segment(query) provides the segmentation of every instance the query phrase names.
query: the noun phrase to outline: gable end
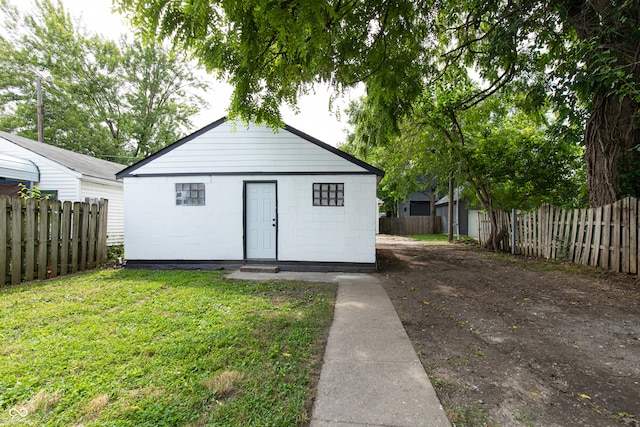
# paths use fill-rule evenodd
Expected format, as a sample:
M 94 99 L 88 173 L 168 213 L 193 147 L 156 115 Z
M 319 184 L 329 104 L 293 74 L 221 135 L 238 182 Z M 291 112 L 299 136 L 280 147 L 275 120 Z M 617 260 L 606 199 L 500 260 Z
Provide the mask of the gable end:
M 216 121 L 185 137 L 167 146 L 153 154 L 137 162 L 117 173 L 115 178 L 120 179 L 127 176 L 131 176 L 131 173 L 142 166 L 186 143 L 211 130 L 217 127 L 226 121 L 226 116 Z
M 382 178 L 385 174 L 383 171 L 367 163 L 362 161 L 351 155 L 325 143 L 303 132 L 288 125 L 285 125 L 285 130 L 301 138 L 337 155 L 350 162 L 353 163 Z
M 337 149 L 290 126 L 285 125 L 281 130 L 286 132 L 316 146 L 321 149 L 339 157 L 365 171 L 355 172 L 357 174 L 375 174 L 380 178 L 384 176 L 384 172 L 348 154 Z M 193 140 L 226 122 L 228 118 L 224 117 L 162 149 L 146 158 L 124 169 L 117 174 L 117 178 L 120 178 L 137 175 L 134 172 L 138 169 L 161 157 L 188 142 Z M 193 171 L 198 173 L 198 175 L 225 175 L 234 174 L 234 171 L 227 170 L 226 172 L 218 173 L 211 171 Z M 180 175 L 189 174 L 188 171 L 183 171 L 175 170 L 168 175 Z M 244 174 L 261 174 L 266 172 L 253 171 L 245 169 Z M 309 171 L 307 174 L 317 174 L 319 171 L 313 172 Z M 272 170 L 269 174 L 280 174 Z M 299 172 L 294 172 L 294 174 L 304 174 Z M 150 176 L 147 172 L 143 176 Z M 331 172 L 327 170 L 326 173 Z M 284 171 L 281 173 L 288 173 Z

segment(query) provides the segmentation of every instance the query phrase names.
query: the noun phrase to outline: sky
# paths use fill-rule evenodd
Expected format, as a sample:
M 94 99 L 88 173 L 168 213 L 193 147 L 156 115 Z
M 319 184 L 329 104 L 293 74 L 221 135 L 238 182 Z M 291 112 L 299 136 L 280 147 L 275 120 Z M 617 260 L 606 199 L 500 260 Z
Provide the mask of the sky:
M 331 90 L 327 87 L 318 87 L 313 95 L 308 95 L 301 98 L 298 104 L 299 114 L 295 114 L 292 110 L 286 107 L 282 109 L 282 116 L 285 123 L 330 145 L 335 146 L 346 140 L 346 131 L 349 127 L 344 109 L 349 105 L 350 100 L 358 98 L 364 91 L 356 90 L 351 94 L 339 99 L 334 102 L 334 110 L 342 110 L 342 114 L 337 116 L 329 110 L 329 105 Z M 112 11 L 112 0 L 61 0 L 64 6 L 74 18 L 79 18 L 89 33 L 98 33 L 110 39 L 117 40 L 121 34 L 132 33 L 131 29 L 121 16 Z M 193 126 L 191 133 L 226 115 L 232 88 L 225 83 L 215 81 L 212 76 L 206 80 L 212 82 L 210 89 L 202 96 L 209 101 L 210 107 L 192 118 Z M 34 6 L 31 1 L 10 0 L 11 3 L 26 11 Z

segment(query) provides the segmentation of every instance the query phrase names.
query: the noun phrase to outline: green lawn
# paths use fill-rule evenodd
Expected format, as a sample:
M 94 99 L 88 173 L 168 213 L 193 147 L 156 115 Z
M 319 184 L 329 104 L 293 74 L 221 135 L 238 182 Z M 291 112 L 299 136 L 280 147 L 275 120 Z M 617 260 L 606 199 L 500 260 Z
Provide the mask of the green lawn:
M 412 239 L 423 241 L 429 244 L 448 244 L 448 234 L 422 234 L 420 235 L 410 235 Z
M 422 241 L 426 244 L 435 245 L 448 244 L 448 234 L 422 234 L 420 235 L 410 235 L 411 238 Z M 460 235 L 459 240 L 454 234 L 454 243 L 462 242 L 464 243 L 475 242 L 474 238 L 464 235 Z
M 306 421 L 315 383 L 313 378 L 324 349 L 324 338 L 331 321 L 336 288 L 331 285 L 284 282 L 259 283 L 227 280 L 218 272 L 111 270 L 94 272 L 41 283 L 0 289 L 0 425 L 33 426 L 291 426 Z

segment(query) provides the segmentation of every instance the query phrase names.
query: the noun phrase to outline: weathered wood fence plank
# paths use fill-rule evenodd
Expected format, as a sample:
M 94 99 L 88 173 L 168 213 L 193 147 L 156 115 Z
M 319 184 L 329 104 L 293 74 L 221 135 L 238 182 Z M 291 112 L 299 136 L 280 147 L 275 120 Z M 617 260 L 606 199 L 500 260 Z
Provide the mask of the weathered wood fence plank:
M 38 279 L 42 280 L 47 278 L 48 260 L 48 256 L 49 234 L 51 225 L 49 213 L 50 211 L 50 203 L 41 202 L 39 205 L 38 219 L 37 224 L 38 228 L 37 257 L 37 263 Z
M 602 242 L 602 251 L 601 262 L 600 266 L 605 269 L 609 269 L 611 256 L 611 249 L 610 245 L 611 241 L 611 205 L 607 205 L 602 207 L 603 211 L 603 218 L 602 231 L 603 235 Z
M 79 253 L 80 259 L 80 265 L 79 270 L 82 271 L 86 269 L 87 267 L 88 241 L 89 220 L 90 216 L 89 208 L 86 204 L 80 203 L 81 220 L 81 224 L 79 240 L 80 240 L 80 249 Z
M 70 243 L 72 230 L 71 226 L 72 208 L 73 204 L 69 201 L 65 201 L 63 204 L 61 231 L 62 235 L 60 262 L 60 275 L 66 275 L 69 271 L 69 267 Z
M 79 257 L 81 225 L 81 215 L 80 202 L 74 202 L 73 205 L 73 209 L 71 229 L 71 243 L 70 247 L 71 261 L 70 268 L 71 266 L 71 273 L 76 273 L 79 268 Z
M 594 232 L 592 250 L 589 265 L 595 266 L 599 266 L 599 260 L 601 249 L 600 244 L 602 232 L 602 215 L 603 209 L 598 207 L 595 211 L 595 220 L 593 226 Z
M 59 201 L 52 201 L 51 218 L 51 233 L 50 256 L 50 277 L 57 277 L 59 270 L 60 242 L 61 221 L 61 205 Z
M 31 199 L 26 202 L 25 225 L 25 233 L 26 237 L 25 244 L 25 278 L 28 282 L 34 279 L 35 254 L 35 246 L 36 218 L 36 214 L 35 210 L 36 206 L 36 200 Z
M 8 198 L 4 197 L 0 197 L 0 268 L 0 283 L 6 283 L 8 280 L 9 255 L 8 240 L 8 233 L 10 229 L 8 226 L 7 205 Z
M 636 274 L 638 273 L 638 230 L 639 232 L 638 223 L 638 200 L 634 199 L 630 199 L 630 213 L 629 217 L 630 221 L 630 235 L 629 242 L 630 252 L 629 257 L 630 255 L 629 273 Z
M 103 265 L 107 260 L 107 234 L 108 212 L 108 200 L 104 199 L 101 199 L 99 213 L 100 211 L 101 219 L 98 228 L 98 233 L 97 237 L 98 241 L 97 256 L 98 264 Z
M 620 271 L 620 246 L 621 209 L 621 204 L 619 200 L 613 204 L 612 209 L 612 219 L 613 223 L 612 238 L 612 252 L 613 250 L 611 266 L 610 268 L 614 271 Z
M 22 279 L 22 266 L 23 228 L 22 201 L 18 198 L 14 198 L 12 202 L 11 237 L 11 283 L 16 284 L 20 283 Z
M 621 253 L 622 259 L 622 271 L 629 271 L 629 256 L 630 250 L 629 243 L 631 234 L 629 230 L 629 225 L 631 221 L 629 219 L 629 197 L 622 199 L 622 240 L 620 246 Z
M 95 256 L 96 252 L 96 238 L 97 236 L 96 231 L 97 213 L 98 205 L 94 204 L 90 206 L 89 221 L 88 247 L 88 268 L 95 268 L 96 262 Z

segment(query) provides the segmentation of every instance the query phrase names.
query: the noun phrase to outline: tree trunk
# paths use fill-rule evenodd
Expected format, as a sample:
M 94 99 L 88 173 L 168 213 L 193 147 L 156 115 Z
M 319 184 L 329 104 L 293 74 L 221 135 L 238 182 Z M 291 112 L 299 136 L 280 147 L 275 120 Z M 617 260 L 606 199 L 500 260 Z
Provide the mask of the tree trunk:
M 491 227 L 490 228 L 490 235 L 486 245 L 484 246 L 488 247 L 491 246 L 495 252 L 499 252 L 499 240 L 500 240 L 498 227 L 497 218 L 496 212 L 491 208 L 488 212 Z
M 436 192 L 435 194 L 437 187 L 433 180 L 430 186 L 430 213 L 431 218 L 435 218 L 436 214 Z
M 601 96 L 595 98 L 589 119 L 585 127 L 586 163 L 590 206 L 597 207 L 610 204 L 627 195 L 640 196 L 640 153 L 636 148 L 640 143 L 640 130 L 634 124 L 635 115 L 638 111 L 638 105 L 627 97 L 621 99 L 616 96 Z
M 560 0 L 556 3 L 565 11 L 569 22 L 576 32 L 577 37 L 589 46 L 583 60 L 588 71 L 578 84 L 588 85 L 590 94 L 590 115 L 585 127 L 584 139 L 586 150 L 585 154 L 590 206 L 597 207 L 610 204 L 625 196 L 640 196 L 640 128 L 636 125 L 639 106 L 631 94 L 636 89 L 623 89 L 624 85 L 640 85 L 640 46 L 637 41 L 640 16 L 634 2 L 614 2 L 610 0 L 588 0 L 582 1 Z M 615 77 L 616 70 L 624 70 L 625 77 Z M 602 67 L 603 60 L 611 70 Z
M 476 180 L 468 178 L 468 182 L 473 186 L 476 196 L 487 213 L 490 223 L 489 237 L 483 246 L 487 249 L 491 248 L 497 252 L 500 250 L 500 242 L 504 237 L 508 230 L 498 224 L 496 212 L 493 207 L 493 201 L 491 193 L 488 191 L 486 186 Z M 466 175 L 469 176 L 468 170 Z

